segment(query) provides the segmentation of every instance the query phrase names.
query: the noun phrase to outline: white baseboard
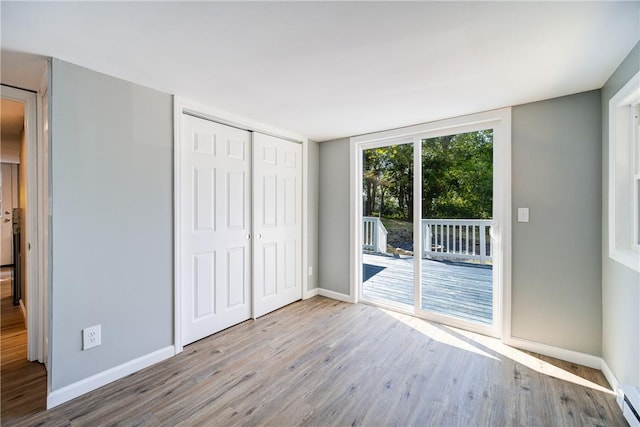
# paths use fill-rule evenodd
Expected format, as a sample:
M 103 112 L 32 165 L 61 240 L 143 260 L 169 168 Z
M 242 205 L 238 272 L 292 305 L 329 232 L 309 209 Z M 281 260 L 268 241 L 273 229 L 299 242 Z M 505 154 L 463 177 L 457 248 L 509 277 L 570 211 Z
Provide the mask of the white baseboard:
M 354 302 L 353 298 L 349 295 L 329 290 L 321 288 L 318 288 L 318 294 L 325 297 L 333 299 L 350 303 Z
M 609 367 L 604 359 L 601 359 L 601 365 L 600 369 L 608 382 L 610 385 L 612 390 L 618 394 L 618 390 L 620 389 L 617 379 Z M 620 397 L 622 396 L 617 396 Z
M 502 339 L 504 343 L 510 346 L 548 356 L 585 366 L 597 369 L 601 369 L 602 360 L 600 357 L 587 354 L 531 341 L 519 338 L 511 337 Z
M 640 421 L 633 413 L 627 402 L 625 402 L 625 395 L 636 411 L 640 410 L 640 393 L 635 389 L 628 387 L 625 388 L 618 380 L 604 359 L 602 359 L 601 366 L 601 370 L 614 391 L 616 395 L 616 400 L 624 416 L 630 427 L 640 427 Z
M 319 293 L 319 288 L 314 288 L 310 290 L 306 290 L 303 292 L 303 296 L 302 299 L 305 300 L 318 295 Z
M 168 346 L 161 349 L 125 363 L 56 390 L 49 392 L 47 399 L 47 409 L 50 409 L 98 388 L 166 359 L 174 356 L 174 346 Z
M 20 299 L 19 302 L 20 307 L 22 315 L 23 315 L 23 319 L 25 323 L 25 329 L 27 326 L 27 310 L 25 305 L 23 299 Z

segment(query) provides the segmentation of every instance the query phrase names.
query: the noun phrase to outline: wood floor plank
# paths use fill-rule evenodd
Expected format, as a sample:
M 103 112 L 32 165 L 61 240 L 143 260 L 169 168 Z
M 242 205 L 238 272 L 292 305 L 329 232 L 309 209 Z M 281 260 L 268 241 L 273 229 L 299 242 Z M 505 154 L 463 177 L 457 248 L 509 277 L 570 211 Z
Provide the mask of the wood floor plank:
M 5 420 L 18 418 L 41 411 L 46 407 L 46 372 L 42 364 L 27 361 L 27 332 L 24 319 L 19 306 L 13 306 L 11 293 L 12 275 L 12 268 L 3 267 L 0 271 L 0 312 L 1 316 L 0 323 L 0 419 L 4 425 Z
M 625 422 L 600 371 L 506 347 L 497 340 L 366 305 L 342 303 L 319 296 L 290 305 L 254 321 L 248 321 L 187 346 L 183 353 L 52 409 L 16 419 L 2 419 L 2 425 L 66 425 L 89 426 L 103 425 L 192 426 L 198 425 L 333 426 L 351 425 L 360 426 L 531 426 L 624 426 Z

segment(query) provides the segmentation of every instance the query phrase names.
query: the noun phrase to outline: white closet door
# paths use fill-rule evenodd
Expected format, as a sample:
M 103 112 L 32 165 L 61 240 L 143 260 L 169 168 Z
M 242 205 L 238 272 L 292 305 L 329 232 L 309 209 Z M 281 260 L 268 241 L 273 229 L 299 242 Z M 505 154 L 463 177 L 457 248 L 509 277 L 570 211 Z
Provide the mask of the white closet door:
M 183 346 L 250 318 L 251 314 L 251 255 L 250 236 L 251 216 L 250 176 L 251 133 L 187 115 L 183 115 L 180 147 L 181 169 L 181 250 L 182 316 L 182 328 Z
M 253 142 L 254 174 L 253 186 L 254 202 L 253 228 L 254 232 L 253 272 L 254 317 L 258 317 L 300 299 L 302 295 L 301 258 L 302 223 L 302 169 L 301 165 L 302 149 L 300 144 L 254 132 Z

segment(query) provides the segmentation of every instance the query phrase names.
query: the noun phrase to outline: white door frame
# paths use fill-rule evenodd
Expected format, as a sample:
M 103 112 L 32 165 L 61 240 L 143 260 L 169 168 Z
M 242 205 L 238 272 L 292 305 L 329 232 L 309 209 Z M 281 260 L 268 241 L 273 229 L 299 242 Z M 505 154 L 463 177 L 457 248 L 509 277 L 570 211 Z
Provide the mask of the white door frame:
M 302 256 L 303 272 L 307 272 L 308 258 L 308 141 L 305 137 L 241 117 L 232 114 L 182 97 L 174 96 L 174 143 L 173 147 L 174 157 L 174 347 L 176 355 L 183 351 L 182 322 L 182 295 L 183 285 L 181 281 L 179 268 L 181 264 L 181 240 L 180 225 L 182 221 L 180 208 L 183 202 L 183 198 L 180 191 L 181 185 L 181 160 L 179 147 L 182 128 L 182 117 L 185 112 L 198 117 L 245 130 L 258 132 L 301 143 L 302 147 L 302 196 L 303 200 L 302 213 Z M 302 299 L 306 298 L 314 294 L 308 290 L 308 276 L 302 273 Z
M 360 298 L 362 279 L 362 206 L 361 199 L 362 177 L 362 149 L 405 143 L 414 143 L 414 191 L 419 191 L 416 182 L 421 182 L 420 157 L 420 139 L 490 128 L 494 128 L 494 222 L 493 232 L 499 244 L 494 247 L 497 268 L 494 272 L 494 307 L 500 307 L 492 328 L 478 327 L 477 331 L 491 335 L 505 337 L 511 337 L 511 146 L 511 108 L 504 108 L 445 120 L 354 137 L 350 141 L 350 221 L 350 245 L 351 249 L 350 258 L 351 300 L 356 303 Z M 433 314 L 426 314 L 414 308 L 411 314 L 431 320 L 448 323 L 454 326 L 468 326 L 465 321 L 459 324 L 454 320 Z M 414 196 L 414 218 L 421 218 L 421 201 Z M 418 257 L 414 273 L 415 287 L 418 292 L 420 276 L 415 274 L 420 268 Z M 420 236 L 418 221 L 414 221 L 414 236 Z M 419 240 L 414 252 L 421 253 Z M 392 305 L 388 306 L 392 309 L 399 309 Z
M 38 155 L 42 136 L 40 132 L 41 96 L 34 92 L 3 85 L 1 92 L 2 98 L 24 103 L 25 123 L 25 164 L 26 175 L 24 184 L 26 190 L 27 208 L 25 213 L 26 217 L 26 225 L 25 236 L 27 249 L 26 254 L 27 269 L 25 278 L 27 299 L 26 315 L 27 337 L 27 360 L 44 363 L 48 353 L 45 345 L 48 341 L 45 335 L 45 319 L 48 314 L 44 302 L 46 291 L 45 285 L 46 277 L 40 274 L 40 258 L 47 257 L 46 253 L 42 253 L 43 244 L 39 228 L 41 213 L 39 209 L 41 199 L 48 197 L 48 189 L 41 187 L 39 179 L 40 164 Z M 46 87 L 46 76 L 43 83 Z M 47 167 L 44 173 L 49 173 Z

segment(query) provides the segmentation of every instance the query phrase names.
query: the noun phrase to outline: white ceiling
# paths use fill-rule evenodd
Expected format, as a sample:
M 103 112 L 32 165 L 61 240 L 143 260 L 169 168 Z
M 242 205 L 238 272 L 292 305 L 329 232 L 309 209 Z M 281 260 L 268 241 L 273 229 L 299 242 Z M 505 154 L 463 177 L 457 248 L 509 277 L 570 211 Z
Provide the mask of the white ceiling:
M 219 109 L 320 141 L 419 123 L 600 88 L 640 38 L 640 2 L 292 2 L 41 2 L 1 2 L 2 76 L 24 76 L 24 63 L 12 51 L 58 58 L 167 92 L 183 96 Z

